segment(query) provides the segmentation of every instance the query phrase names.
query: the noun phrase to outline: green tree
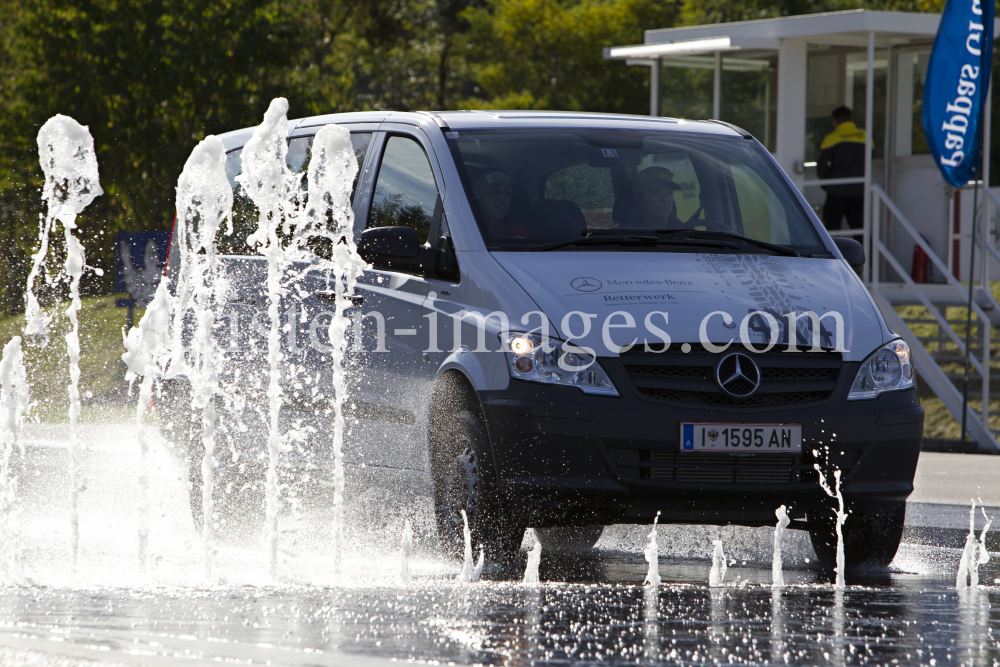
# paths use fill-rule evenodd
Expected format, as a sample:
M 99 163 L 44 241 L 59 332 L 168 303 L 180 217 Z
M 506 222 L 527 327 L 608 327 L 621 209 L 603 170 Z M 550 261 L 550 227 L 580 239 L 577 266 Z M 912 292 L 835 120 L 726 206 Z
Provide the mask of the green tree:
M 293 6 L 267 0 L 231 0 L 225 4 L 171 0 L 93 0 L 82 2 L 52 2 L 45 0 L 19 2 L 5 20 L 3 50 L 4 80 L 0 95 L 0 182 L 7 204 L 19 212 L 22 224 L 41 210 L 36 191 L 43 177 L 39 168 L 35 141 L 38 129 L 52 114 L 63 113 L 88 126 L 94 137 L 105 195 L 97 199 L 79 220 L 90 264 L 105 269 L 106 278 L 88 287 L 106 291 L 113 269 L 113 235 L 116 231 L 166 228 L 173 215 L 173 185 L 192 146 L 205 135 L 255 123 L 273 96 L 290 93 L 284 75 L 288 68 L 288 45 L 298 43 L 301 31 L 300 14 Z M 9 309 L 21 295 L 10 293 L 6 305 Z M 34 241 L 34 233 L 27 236 L 29 247 Z
M 35 245 L 41 180 L 35 140 L 39 127 L 56 112 L 69 115 L 90 128 L 95 140 L 105 195 L 97 199 L 79 219 L 89 263 L 106 271 L 102 279 L 89 272 L 83 290 L 92 293 L 109 293 L 113 269 L 115 232 L 168 228 L 173 215 L 174 185 L 194 143 L 208 135 L 257 124 L 272 97 L 288 97 L 291 117 L 353 110 L 439 108 L 452 105 L 454 73 L 450 65 L 451 43 L 466 25 L 460 16 L 471 0 L 5 0 L 0 15 L 0 240 L 0 267 L 9 278 L 0 289 L 0 310 L 9 313 L 20 310 L 26 260 Z
M 644 113 L 648 111 L 648 72 L 642 68 L 627 68 L 623 63 L 609 62 L 603 58 L 602 47 L 642 42 L 644 28 L 674 26 L 679 12 L 678 4 L 660 0 L 492 0 L 486 6 L 466 10 L 464 15 L 471 26 L 455 50 L 464 52 L 470 78 L 476 81 L 473 94 L 462 103 L 473 108 L 517 108 Z

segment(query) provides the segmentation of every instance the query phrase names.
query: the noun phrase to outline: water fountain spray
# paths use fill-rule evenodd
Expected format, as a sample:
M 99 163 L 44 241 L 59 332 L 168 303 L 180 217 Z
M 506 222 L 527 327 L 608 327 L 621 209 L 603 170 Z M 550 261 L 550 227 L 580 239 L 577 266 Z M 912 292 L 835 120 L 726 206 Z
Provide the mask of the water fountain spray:
M 540 583 L 539 575 L 539 571 L 542 548 L 541 542 L 535 535 L 535 544 L 528 550 L 526 567 L 521 584 L 530 585 L 536 585 Z
M 712 540 L 714 545 L 713 554 L 713 561 L 709 576 L 709 587 L 723 587 L 727 568 L 726 557 L 723 550 L 723 543 L 721 539 Z
M 170 313 L 173 299 L 168 288 L 168 280 L 165 276 L 160 282 L 155 295 L 139 324 L 124 334 L 124 345 L 127 351 L 121 356 L 128 369 L 125 379 L 132 385 L 138 376 L 141 380 L 135 410 L 135 425 L 138 436 L 139 456 L 138 482 L 139 486 L 139 499 L 137 504 L 138 524 L 138 556 L 140 571 L 144 573 L 146 569 L 148 534 L 149 469 L 148 460 L 150 438 L 141 421 L 152 396 L 154 382 L 163 375 L 165 364 L 168 360 Z
M 960 589 L 969 588 L 978 588 L 979 582 L 978 568 L 982 565 L 988 563 L 990 559 L 990 555 L 986 545 L 986 537 L 992 521 L 988 519 L 984 509 L 983 516 L 986 521 L 979 540 L 975 537 L 975 513 L 976 501 L 972 499 L 970 510 L 970 527 L 956 577 L 956 588 Z
M 337 125 L 327 125 L 318 131 L 312 143 L 311 158 L 307 173 L 309 199 L 306 215 L 293 236 L 292 247 L 303 251 L 310 238 L 318 236 L 328 238 L 332 249 L 330 261 L 316 263 L 328 270 L 334 283 L 335 305 L 328 330 L 332 360 L 334 423 L 333 443 L 334 465 L 333 556 L 335 572 L 339 570 L 344 537 L 343 525 L 345 482 L 343 448 L 346 423 L 342 412 L 347 390 L 344 363 L 347 347 L 347 332 L 351 321 L 346 312 L 350 305 L 347 295 L 354 293 L 356 282 L 367 266 L 357 253 L 353 235 L 354 214 L 351 205 L 351 189 L 357 167 L 348 129 Z
M 647 545 L 644 551 L 644 557 L 648 564 L 648 570 L 644 584 L 653 587 L 657 587 L 661 584 L 661 579 L 658 568 L 659 563 L 658 556 L 657 527 L 660 511 L 658 511 L 654 519 L 654 523 L 648 537 Z
M 21 345 L 22 339 L 16 335 L 5 345 L 0 363 L 0 445 L 2 449 L 0 461 L 0 571 L 7 582 L 19 571 L 20 556 L 18 542 L 19 530 L 16 513 L 16 500 L 18 477 L 10 470 L 10 461 L 16 447 L 24 457 L 23 444 L 19 439 L 19 431 L 29 407 L 29 390 Z
M 400 576 L 402 583 L 409 583 L 411 576 L 409 564 L 409 560 L 413 549 L 413 533 L 410 520 L 405 520 L 404 527 L 401 536 L 400 544 L 401 550 L 401 567 Z
M 837 537 L 836 560 L 835 572 L 836 572 L 835 588 L 845 588 L 845 557 L 843 537 L 843 527 L 847 517 L 844 500 L 841 491 L 841 470 L 837 469 L 834 470 L 835 485 L 832 491 L 818 462 L 813 464 L 819 474 L 818 476 L 821 487 L 829 496 L 837 499 L 838 505 L 835 527 Z M 819 456 L 818 451 L 814 450 L 814 455 Z
M 227 289 L 219 268 L 216 238 L 224 222 L 228 221 L 230 232 L 233 200 L 232 190 L 225 172 L 226 157 L 224 145 L 217 137 L 209 136 L 195 147 L 188 159 L 178 181 L 176 201 L 178 240 L 182 256 L 187 256 L 187 281 L 182 290 L 189 303 L 194 318 L 195 328 L 187 369 L 192 391 L 192 407 L 201 413 L 203 454 L 202 467 L 203 482 L 202 487 L 204 560 L 206 577 L 211 576 L 214 547 L 214 500 L 215 436 L 217 419 L 215 397 L 220 393 L 219 370 L 223 363 L 222 355 L 213 335 L 216 311 L 221 310 Z
M 485 565 L 485 553 L 483 548 L 481 545 L 479 556 L 473 571 L 470 583 L 474 583 L 479 582 Z
M 475 566 L 473 560 L 473 552 L 471 540 L 471 531 L 468 524 L 467 515 L 464 509 L 460 511 L 463 520 L 464 554 L 463 567 L 457 578 L 458 583 L 471 583 Z
M 277 575 L 278 539 L 278 521 L 281 505 L 277 468 L 279 455 L 288 448 L 282 437 L 279 420 L 282 397 L 281 379 L 282 367 L 280 301 L 284 291 L 281 281 L 286 259 L 279 235 L 279 226 L 284 225 L 284 231 L 288 231 L 295 212 L 290 195 L 298 190 L 300 179 L 286 165 L 288 100 L 276 97 L 270 104 L 262 122 L 242 150 L 242 173 L 236 178 L 260 213 L 257 230 L 247 238 L 247 243 L 267 259 L 267 287 L 269 327 L 267 340 L 268 382 L 268 432 L 267 445 L 268 463 L 265 482 L 266 496 L 265 540 L 269 575 L 274 579 Z
M 98 167 L 92 138 L 87 127 L 66 116 L 56 115 L 49 119 L 40 130 L 37 139 L 41 167 L 45 175 L 43 198 L 48 208 L 46 216 L 40 221 L 39 248 L 34 257 L 26 288 L 26 335 L 46 339 L 48 320 L 42 315 L 33 290 L 35 281 L 47 255 L 49 234 L 53 231 L 57 220 L 63 225 L 66 249 L 66 257 L 62 271 L 69 281 L 70 304 L 65 312 L 72 327 L 65 337 L 69 362 L 70 384 L 68 388 L 70 433 L 68 447 L 70 490 L 70 551 L 72 567 L 76 568 L 79 549 L 79 524 L 78 499 L 84 485 L 79 477 L 79 419 L 81 408 L 79 389 L 80 370 L 79 366 L 80 352 L 78 312 L 82 306 L 79 293 L 79 285 L 85 265 L 83 246 L 74 234 L 77 216 L 103 191 L 99 183 Z M 98 275 L 104 275 L 100 269 L 91 269 Z
M 775 527 L 773 539 L 772 576 L 772 585 L 775 587 L 784 587 L 782 548 L 782 544 L 784 533 L 790 522 L 785 505 L 781 505 L 775 512 L 778 522 Z
M 981 510 L 985 521 L 986 522 L 980 536 L 979 552 L 978 565 L 985 565 L 989 563 L 991 556 L 986 544 L 987 534 L 992 523 L 992 519 L 987 517 L 984 507 L 981 506 Z

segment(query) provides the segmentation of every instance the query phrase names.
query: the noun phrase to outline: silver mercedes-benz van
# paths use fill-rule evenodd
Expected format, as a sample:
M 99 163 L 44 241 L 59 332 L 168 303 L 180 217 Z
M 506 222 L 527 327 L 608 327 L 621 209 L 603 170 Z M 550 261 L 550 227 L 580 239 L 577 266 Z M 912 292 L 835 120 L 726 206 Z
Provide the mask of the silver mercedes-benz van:
M 924 427 L 908 347 L 887 326 L 857 274 L 865 260 L 860 243 L 831 237 L 766 149 L 748 133 L 722 122 L 561 112 L 368 113 L 323 116 L 288 122 L 288 166 L 305 170 L 312 136 L 331 122 L 349 128 L 360 170 L 352 194 L 358 252 L 370 265 L 351 296 L 354 325 L 349 365 L 347 464 L 356 480 L 381 475 L 433 495 L 439 535 L 447 549 L 460 549 L 464 509 L 474 537 L 495 560 L 516 551 L 526 527 L 533 527 L 546 548 L 593 546 L 608 523 L 664 523 L 774 525 L 776 508 L 785 504 L 794 528 L 808 529 L 819 558 L 832 562 L 836 546 L 833 492 L 836 469 L 849 514 L 843 532 L 848 561 L 888 563 L 897 551 Z M 330 457 L 329 413 L 319 407 L 331 392 L 327 333 L 332 292 L 326 274 L 305 272 L 306 279 L 283 298 L 285 359 L 305 372 L 288 386 L 282 415 L 287 424 L 303 424 L 288 460 L 320 469 Z M 231 367 L 253 367 L 266 346 L 265 262 L 245 241 L 256 225 L 255 211 L 235 179 L 251 128 L 222 135 L 235 197 L 234 234 L 219 240 L 230 284 L 223 341 Z M 231 434 L 250 455 L 220 454 L 219 468 L 250 477 L 265 448 L 248 406 L 263 404 L 265 385 L 243 371 Z M 176 380 L 161 404 L 164 427 L 178 437 L 184 381 Z M 200 465 L 191 465 L 193 497 L 198 497 Z M 197 459 L 198 439 L 190 439 L 191 459 Z

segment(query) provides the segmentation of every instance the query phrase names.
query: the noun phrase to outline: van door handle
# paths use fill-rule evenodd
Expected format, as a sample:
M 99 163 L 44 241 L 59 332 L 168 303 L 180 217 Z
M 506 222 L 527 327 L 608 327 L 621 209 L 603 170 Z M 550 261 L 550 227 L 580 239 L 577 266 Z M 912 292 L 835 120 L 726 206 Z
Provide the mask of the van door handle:
M 313 293 L 313 296 L 317 298 L 318 300 L 331 303 L 335 303 L 336 299 L 335 291 L 331 290 L 320 290 Z M 354 307 L 359 307 L 363 305 L 363 295 L 359 294 L 354 294 L 348 295 L 346 297 Z

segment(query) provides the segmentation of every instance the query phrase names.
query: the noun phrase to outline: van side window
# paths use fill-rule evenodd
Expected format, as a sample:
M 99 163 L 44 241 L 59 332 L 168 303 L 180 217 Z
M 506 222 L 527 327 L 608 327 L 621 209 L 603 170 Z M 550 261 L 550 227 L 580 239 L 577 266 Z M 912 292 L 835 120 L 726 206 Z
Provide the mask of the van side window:
M 253 255 L 257 253 L 246 245 L 246 238 L 257 229 L 259 212 L 256 206 L 245 193 L 236 178 L 242 171 L 241 148 L 227 153 L 226 173 L 233 190 L 233 234 L 228 236 L 224 225 L 216 239 L 220 255 Z M 308 168 L 311 152 L 312 136 L 294 138 L 290 140 L 286 157 L 286 163 L 293 173 L 305 173 Z M 359 175 L 371 138 L 371 133 L 351 133 L 352 145 L 358 164 Z M 352 188 L 352 201 L 357 188 L 358 176 L 356 174 Z M 304 194 L 308 186 L 304 175 L 301 184 L 301 190 Z
M 421 243 L 425 243 L 428 238 L 438 196 L 438 191 L 428 158 L 419 143 L 410 138 L 402 136 L 391 136 L 386 143 L 379 169 L 366 228 L 393 226 L 406 226 L 414 228 Z

